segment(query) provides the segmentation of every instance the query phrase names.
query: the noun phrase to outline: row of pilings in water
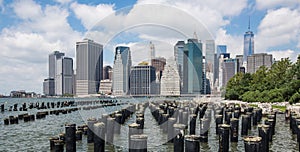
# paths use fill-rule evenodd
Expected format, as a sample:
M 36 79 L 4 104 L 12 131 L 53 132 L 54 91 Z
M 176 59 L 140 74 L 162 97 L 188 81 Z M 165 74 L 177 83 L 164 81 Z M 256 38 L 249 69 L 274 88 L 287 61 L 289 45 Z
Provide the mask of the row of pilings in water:
M 147 142 L 148 136 L 143 132 L 145 118 L 144 114 L 145 108 L 149 107 L 151 113 L 155 120 L 167 137 L 168 142 L 174 145 L 174 152 L 200 152 L 200 142 L 208 142 L 208 133 L 210 130 L 210 125 L 216 125 L 216 133 L 219 138 L 219 152 L 225 152 L 229 151 L 230 142 L 238 142 L 241 137 L 244 142 L 244 148 L 246 152 L 269 152 L 269 143 L 272 142 L 272 138 L 275 133 L 276 113 L 270 113 L 265 115 L 263 120 L 262 109 L 258 108 L 248 107 L 242 108 L 237 105 L 229 105 L 217 103 L 207 103 L 164 101 L 156 101 L 136 105 L 132 105 L 110 114 L 104 114 L 97 120 L 93 118 L 87 120 L 87 124 L 76 128 L 76 124 L 67 124 L 65 127 L 65 132 L 56 137 L 50 138 L 50 149 L 57 151 L 63 151 L 65 146 L 67 151 L 76 151 L 76 140 L 82 140 L 82 134 L 87 135 L 87 143 L 94 143 L 94 152 L 105 152 L 105 144 L 113 144 L 114 138 L 114 134 L 120 134 L 120 127 L 134 112 L 136 117 L 136 122 L 128 125 L 128 148 L 130 152 L 147 152 Z M 254 136 L 248 136 L 249 132 L 253 126 L 257 126 L 258 130 L 258 135 Z M 200 124 L 200 129 L 199 134 L 196 134 L 196 123 Z M 291 116 L 291 123 L 297 123 L 297 119 L 293 121 L 295 117 Z M 294 128 L 296 133 L 300 134 L 300 129 Z M 241 121 L 241 128 L 239 128 L 239 121 Z M 300 116 L 299 118 L 299 126 L 300 124 Z
M 72 106 L 76 106 L 75 101 L 65 101 L 61 102 L 60 101 L 56 102 L 33 102 L 27 103 L 25 102 L 21 104 L 16 103 L 12 105 L 7 106 L 7 109 L 4 103 L 0 105 L 0 110 L 1 112 L 10 111 L 27 111 L 31 109 L 38 109 L 36 110 L 45 109 L 50 109 L 67 107 Z
M 118 111 L 116 111 L 110 114 L 102 114 L 101 118 L 97 119 L 95 118 L 91 118 L 87 119 L 87 123 L 76 127 L 76 124 L 65 124 L 65 132 L 58 135 L 59 136 L 49 138 L 50 144 L 50 150 L 57 152 L 64 152 L 64 146 L 67 152 L 76 152 L 76 141 L 82 140 L 82 135 L 87 135 L 87 143 L 94 143 L 94 151 L 99 152 L 105 152 L 105 144 L 113 145 L 114 139 L 114 134 L 121 134 L 121 127 L 125 122 L 132 114 L 136 112 L 136 115 L 142 116 L 139 123 L 143 122 L 144 115 L 140 111 L 136 111 L 136 105 L 131 104 L 128 106 Z M 142 104 L 140 108 L 144 110 L 146 105 Z
M 94 105 L 112 104 L 117 102 L 117 100 L 95 100 L 87 101 L 85 100 L 81 101 L 77 100 L 79 101 L 69 100 L 71 101 L 66 101 L 48 102 L 33 102 L 27 103 L 25 102 L 21 104 L 16 103 L 12 105 L 9 105 L 5 106 L 5 104 L 1 104 L 0 107 L 0 112 L 11 111 L 27 111 L 31 109 L 35 109 L 39 110 L 44 109 L 49 109 L 60 108 L 77 106 Z
M 26 113 L 15 115 L 8 116 L 8 117 L 3 119 L 5 125 L 19 124 L 20 120 L 24 122 L 27 122 L 34 121 L 37 119 L 41 119 L 46 118 L 47 115 L 53 115 L 66 114 L 70 113 L 74 111 L 82 110 L 86 110 L 97 109 L 112 106 L 117 106 L 122 105 L 128 103 L 119 103 L 113 100 L 97 100 L 93 101 L 79 101 L 75 103 L 74 101 L 54 102 L 42 102 L 30 103 L 28 107 L 27 108 L 26 103 L 23 103 L 19 109 L 28 112 L 27 109 L 31 109 L 35 108 L 39 110 L 42 109 L 53 109 L 51 110 L 46 111 L 48 110 L 39 111 L 35 113 L 34 112 Z M 3 112 L 5 111 L 4 106 L 2 103 L 1 108 L 2 109 L 3 106 Z M 14 107 L 17 107 L 18 104 L 14 104 Z M 17 109 L 19 108 L 15 108 L 13 109 Z

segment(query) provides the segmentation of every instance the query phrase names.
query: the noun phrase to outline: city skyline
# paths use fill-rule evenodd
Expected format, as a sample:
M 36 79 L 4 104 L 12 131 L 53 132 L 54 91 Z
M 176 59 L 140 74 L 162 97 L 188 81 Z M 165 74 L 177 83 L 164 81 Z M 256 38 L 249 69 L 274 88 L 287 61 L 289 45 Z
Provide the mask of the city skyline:
M 85 34 L 94 24 L 110 14 L 116 12 L 120 9 L 127 6 L 135 6 L 123 11 L 122 17 L 129 17 L 136 9 L 138 5 L 151 3 L 160 4 L 167 6 L 174 7 L 194 17 L 206 26 L 215 39 L 215 44 L 227 45 L 227 49 L 231 56 L 242 54 L 243 48 L 243 34 L 247 31 L 248 17 L 251 16 L 251 29 L 254 33 L 255 44 L 255 53 L 271 53 L 278 61 L 279 57 L 289 57 L 294 61 L 299 52 L 300 42 L 299 34 L 300 10 L 299 1 L 295 0 L 285 4 L 284 1 L 245 1 L 233 2 L 229 1 L 222 2 L 214 1 L 210 2 L 178 1 L 174 3 L 170 1 L 150 2 L 145 0 L 121 2 L 113 1 L 107 2 L 103 1 L 86 3 L 73 1 L 63 1 L 66 3 L 61 3 L 53 1 L 47 2 L 28 1 L 0 1 L 1 11 L 0 15 L 4 22 L 0 22 L 1 36 L 2 43 L 0 56 L 1 60 L 0 75 L 0 94 L 7 94 L 12 90 L 21 90 L 34 91 L 38 93 L 42 92 L 41 82 L 39 81 L 47 77 L 47 55 L 56 50 L 64 52 L 70 57 L 75 58 L 75 42 L 80 41 L 85 37 Z M 124 37 L 132 37 L 132 34 L 117 38 L 111 45 L 124 44 L 132 49 L 132 54 L 139 56 L 143 55 L 142 50 L 149 49 L 147 44 L 154 35 L 147 33 L 134 35 L 139 39 L 124 39 Z M 168 52 L 173 52 L 173 48 L 175 43 L 171 43 L 172 36 L 167 37 L 157 37 L 157 41 L 152 41 L 155 45 L 156 52 L 157 56 L 163 56 L 167 54 L 165 50 L 169 48 Z M 228 4 L 233 5 L 231 10 L 225 9 Z M 205 8 L 208 10 L 204 15 L 200 8 Z M 111 50 L 104 48 L 104 52 L 108 52 L 114 54 Z M 195 29 L 191 27 L 190 38 Z M 104 65 L 110 64 L 113 62 L 104 61 Z M 176 18 L 169 17 L 169 23 Z M 206 20 L 206 18 L 214 18 L 217 20 Z M 167 47 L 159 43 L 167 43 Z M 218 2 L 223 5 L 217 7 Z M 203 33 L 197 32 L 199 37 Z M 138 19 L 142 18 L 139 16 L 134 16 Z M 204 41 L 208 39 L 198 38 Z M 168 42 L 160 42 L 165 39 Z M 146 43 L 138 43 L 143 40 Z M 98 16 L 92 13 L 97 12 Z M 133 63 L 138 62 L 133 59 Z M 113 50 L 114 46 L 109 48 Z M 112 58 L 107 55 L 106 58 Z

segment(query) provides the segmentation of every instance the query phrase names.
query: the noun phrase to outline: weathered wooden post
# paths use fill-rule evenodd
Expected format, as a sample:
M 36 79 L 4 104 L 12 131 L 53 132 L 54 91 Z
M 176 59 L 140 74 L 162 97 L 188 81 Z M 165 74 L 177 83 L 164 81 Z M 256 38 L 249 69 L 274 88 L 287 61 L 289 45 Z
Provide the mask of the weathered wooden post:
M 198 135 L 185 135 L 185 152 L 199 152 L 200 150 L 200 136 Z
M 191 135 L 194 135 L 196 130 L 196 123 L 197 115 L 195 114 L 191 114 L 190 117 L 190 125 L 189 132 L 190 130 L 189 134 Z
M 219 125 L 220 134 L 219 135 L 219 152 L 228 152 L 229 150 L 229 135 L 230 125 L 226 124 L 223 124 Z
M 96 123 L 96 119 L 94 118 L 89 118 L 87 121 L 88 128 L 87 133 L 87 142 L 89 143 L 93 143 L 94 141 L 94 124 Z
M 109 117 L 108 119 L 107 117 L 107 121 L 106 136 L 106 140 L 107 144 L 112 144 L 114 140 L 114 130 L 115 118 L 113 118 Z
M 174 129 L 174 134 L 175 136 L 173 140 L 174 142 L 173 141 L 174 145 L 174 152 L 183 152 L 184 150 L 184 137 L 185 133 L 186 125 L 182 124 L 175 124 L 173 125 Z
M 129 152 L 147 152 L 147 140 L 148 136 L 144 134 L 139 134 L 141 135 L 131 135 L 130 138 Z
M 235 118 L 231 118 L 230 123 L 231 128 L 230 135 L 231 142 L 238 142 L 238 133 L 239 123 L 239 119 Z
M 168 118 L 168 132 L 167 136 L 169 136 L 167 138 L 168 142 L 173 142 L 174 135 L 174 131 L 173 126 L 176 122 L 176 118 L 170 117 L 172 118 Z
M 248 135 L 248 125 L 249 121 L 248 123 L 249 115 L 242 115 L 242 126 L 241 135 L 243 136 L 244 135 Z
M 99 122 L 94 124 L 94 152 L 104 152 L 105 150 L 105 124 L 103 122 Z
M 216 129 L 216 134 L 219 134 L 219 125 L 222 124 L 223 124 L 223 116 L 221 115 L 215 115 Z
M 65 127 L 65 135 L 66 151 L 69 152 L 76 152 L 76 124 L 66 124 Z
M 64 141 L 60 140 L 54 140 L 54 151 L 57 152 L 64 152 Z
M 259 135 L 262 139 L 261 141 L 260 150 L 262 152 L 268 152 L 269 150 L 269 135 L 270 131 L 269 129 L 269 125 L 265 125 L 261 124 L 263 125 L 258 125 L 258 129 Z
M 251 136 L 247 136 L 249 137 L 244 137 L 245 152 L 260 152 L 260 144 L 262 139 L 261 137 Z

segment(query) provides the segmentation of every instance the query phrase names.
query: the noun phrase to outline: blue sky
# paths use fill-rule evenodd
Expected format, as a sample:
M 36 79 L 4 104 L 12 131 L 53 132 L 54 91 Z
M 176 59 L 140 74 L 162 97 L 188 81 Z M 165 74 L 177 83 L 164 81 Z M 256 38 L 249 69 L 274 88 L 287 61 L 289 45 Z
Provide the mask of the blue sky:
M 300 51 L 300 0 L 294 0 L 196 0 L 97 0 L 92 1 L 78 0 L 51 0 L 47 1 L 27 0 L 0 0 L 0 65 L 0 94 L 7 94 L 12 90 L 22 90 L 42 92 L 42 80 L 48 76 L 48 55 L 55 50 L 65 52 L 67 56 L 75 58 L 75 43 L 86 37 L 93 38 L 105 46 L 104 55 L 105 64 L 112 64 L 114 46 L 119 45 L 126 45 L 131 47 L 134 64 L 147 59 L 149 46 L 147 42 L 154 41 L 157 56 L 170 56 L 173 52 L 173 46 L 177 40 L 184 40 L 189 37 L 193 37 L 194 30 L 203 42 L 209 39 L 214 39 L 217 44 L 225 44 L 232 55 L 242 54 L 243 44 L 243 35 L 247 29 L 249 15 L 251 19 L 251 29 L 255 35 L 255 53 L 272 53 L 275 58 L 289 57 L 294 62 Z

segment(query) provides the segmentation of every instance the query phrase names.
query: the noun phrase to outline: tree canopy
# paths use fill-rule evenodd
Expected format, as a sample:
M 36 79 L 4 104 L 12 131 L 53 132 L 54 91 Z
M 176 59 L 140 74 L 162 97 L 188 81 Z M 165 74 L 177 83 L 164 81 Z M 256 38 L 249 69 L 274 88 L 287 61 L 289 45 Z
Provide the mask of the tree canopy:
M 275 62 L 270 68 L 264 67 L 266 66 L 261 66 L 256 72 L 252 74 L 248 73 L 238 73 L 229 80 L 226 87 L 225 99 L 236 100 L 240 100 L 248 102 L 281 102 L 288 101 L 291 103 L 296 103 L 300 101 L 300 55 L 299 55 L 296 63 L 292 63 L 289 58 L 285 58 Z

